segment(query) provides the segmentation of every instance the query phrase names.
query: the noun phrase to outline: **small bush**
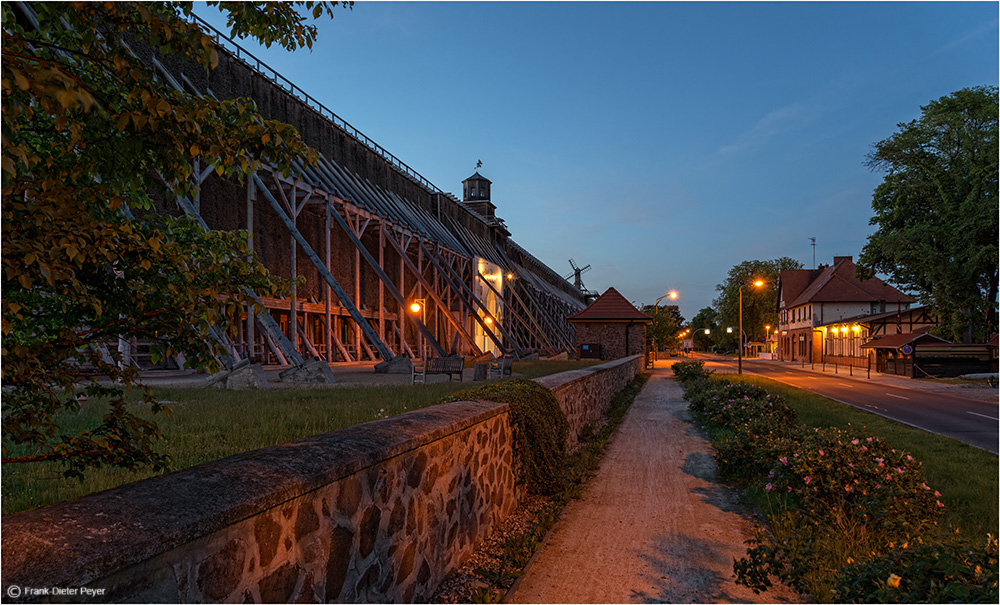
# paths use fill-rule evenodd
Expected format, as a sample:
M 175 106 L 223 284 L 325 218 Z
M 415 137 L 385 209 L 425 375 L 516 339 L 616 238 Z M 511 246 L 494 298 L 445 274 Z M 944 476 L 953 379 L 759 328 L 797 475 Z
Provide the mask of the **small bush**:
M 567 449 L 568 422 L 556 399 L 549 390 L 530 380 L 515 379 L 495 382 L 455 392 L 441 401 L 485 400 L 509 404 L 511 409 L 517 481 L 523 482 L 530 493 L 550 495 L 558 491 L 562 484 L 562 472 L 566 461 Z
M 804 437 L 792 453 L 775 459 L 765 489 L 792 492 L 799 496 L 803 509 L 818 523 L 829 523 L 835 519 L 849 517 L 892 540 L 902 541 L 907 536 L 920 534 L 936 524 L 944 506 L 939 499 L 941 495 L 927 485 L 921 469 L 921 464 L 908 454 L 892 449 L 876 437 L 855 437 L 840 429 L 828 428 L 803 433 Z
M 685 383 L 691 380 L 706 377 L 712 373 L 704 369 L 704 361 L 683 361 L 673 363 L 671 367 L 673 372 L 679 381 Z
M 927 543 L 919 540 L 913 545 L 905 543 L 883 555 L 849 565 L 840 570 L 834 592 L 838 601 L 861 603 L 998 603 L 998 541 L 992 535 L 981 545 L 972 545 L 955 537 Z

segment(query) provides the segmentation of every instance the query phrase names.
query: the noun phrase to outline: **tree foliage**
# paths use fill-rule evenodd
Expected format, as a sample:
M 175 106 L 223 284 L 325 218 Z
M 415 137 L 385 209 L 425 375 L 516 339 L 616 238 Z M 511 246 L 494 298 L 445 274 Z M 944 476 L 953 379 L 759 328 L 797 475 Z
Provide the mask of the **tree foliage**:
M 154 359 L 183 354 L 186 367 L 216 370 L 223 345 L 209 336 L 211 326 L 227 331 L 252 302 L 247 287 L 262 295 L 277 295 L 288 284 L 269 275 L 246 246 L 244 233 L 204 232 L 194 221 L 151 213 L 154 201 L 167 204 L 194 193 L 193 162 L 213 167 L 220 176 L 241 180 L 264 159 L 282 171 L 291 170 L 293 157 L 311 162 L 313 155 L 293 127 L 261 118 L 253 101 L 201 98 L 171 87 L 140 54 L 169 55 L 209 71 L 219 61 L 212 39 L 188 19 L 192 5 L 183 2 L 67 3 L 2 4 L 2 218 L 2 304 L 3 450 L 4 462 L 60 460 L 77 476 L 89 465 L 165 466 L 169 461 L 153 450 L 160 433 L 155 423 L 132 414 L 125 404 L 128 391 L 137 386 L 154 413 L 163 410 L 147 388 L 137 384 L 136 370 L 121 363 L 116 342 L 135 338 L 152 342 Z M 311 45 L 317 31 L 298 10 L 331 13 L 329 3 L 214 3 L 227 12 L 233 32 L 292 49 Z M 100 425 L 69 431 L 61 422 L 79 409 L 79 395 L 106 398 L 111 404 Z
M 869 237 L 857 264 L 859 277 L 869 277 L 878 272 L 887 276 L 889 281 L 939 311 L 941 336 L 966 342 L 978 341 L 996 329 L 998 260 L 998 92 L 996 87 L 976 87 L 961 90 L 923 106 L 921 118 L 899 124 L 897 133 L 875 144 L 866 161 L 870 169 L 886 173 L 884 180 L 874 191 L 872 205 L 875 215 L 869 222 L 879 229 Z
M 684 319 L 681 315 L 677 305 L 645 305 L 639 310 L 653 318 L 653 322 L 647 326 L 646 331 L 647 339 L 652 339 L 653 345 L 657 350 L 676 348 L 680 343 L 679 333 Z
M 777 259 L 762 261 L 758 260 L 744 261 L 731 268 L 724 283 L 715 286 L 720 295 L 713 301 L 713 306 L 718 313 L 717 320 L 721 330 L 727 327 L 733 327 L 732 345 L 735 349 L 737 344 L 739 317 L 739 288 L 743 285 L 743 328 L 748 340 L 759 340 L 766 337 L 764 325 L 776 326 L 778 321 L 777 308 L 778 278 L 781 271 L 801 269 L 802 263 L 788 257 L 782 257 Z M 764 280 L 764 285 L 758 288 L 752 285 L 755 280 Z
M 693 342 L 695 349 L 703 350 L 708 348 L 718 341 L 721 335 L 719 333 L 719 326 L 717 320 L 718 314 L 712 307 L 703 307 L 691 320 L 688 327 L 692 330 L 693 338 Z M 708 328 L 710 332 L 707 336 L 704 332 Z

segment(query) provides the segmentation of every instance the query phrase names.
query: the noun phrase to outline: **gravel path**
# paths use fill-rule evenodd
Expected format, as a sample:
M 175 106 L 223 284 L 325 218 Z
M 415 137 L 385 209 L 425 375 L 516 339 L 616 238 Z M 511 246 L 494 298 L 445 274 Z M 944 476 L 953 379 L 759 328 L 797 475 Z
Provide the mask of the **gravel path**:
M 588 484 L 580 500 L 569 503 L 561 518 L 506 599 L 516 603 L 715 603 L 794 602 L 802 599 L 780 587 L 759 595 L 733 582 L 732 561 L 745 554 L 744 541 L 752 535 L 752 523 L 738 505 L 735 494 L 716 480 L 711 446 L 689 423 L 687 406 L 669 368 L 658 368 L 636 399 L 608 447 L 599 472 Z

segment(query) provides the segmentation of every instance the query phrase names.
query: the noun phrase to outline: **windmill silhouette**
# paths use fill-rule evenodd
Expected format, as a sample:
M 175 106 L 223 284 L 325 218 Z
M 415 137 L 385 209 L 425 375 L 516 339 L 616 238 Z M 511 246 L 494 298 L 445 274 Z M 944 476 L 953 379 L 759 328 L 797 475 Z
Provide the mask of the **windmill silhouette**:
M 591 269 L 591 264 L 581 268 L 575 262 L 572 258 L 568 260 L 573 270 L 573 272 L 563 278 L 569 280 L 572 276 L 575 287 L 586 295 L 595 295 L 596 293 L 587 289 L 583 283 L 581 277 L 583 273 Z

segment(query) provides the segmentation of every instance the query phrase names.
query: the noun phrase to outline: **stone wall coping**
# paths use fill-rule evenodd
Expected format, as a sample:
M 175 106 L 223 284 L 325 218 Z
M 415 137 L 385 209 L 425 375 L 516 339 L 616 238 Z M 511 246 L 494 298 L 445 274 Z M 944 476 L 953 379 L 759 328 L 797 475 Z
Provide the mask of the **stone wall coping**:
M 443 438 L 508 411 L 509 405 L 485 401 L 465 401 L 440 404 L 363 424 L 233 456 L 57 504 L 3 517 L 2 572 L 4 591 L 8 585 L 32 586 L 38 578 L 45 578 L 49 586 L 80 586 L 246 519 L 371 466 Z
M 585 380 L 594 374 L 611 370 L 627 364 L 634 363 L 637 359 L 641 359 L 643 355 L 632 355 L 601 364 L 577 370 L 572 370 L 533 379 L 533 381 L 545 387 L 551 391 L 557 391 L 578 382 Z

